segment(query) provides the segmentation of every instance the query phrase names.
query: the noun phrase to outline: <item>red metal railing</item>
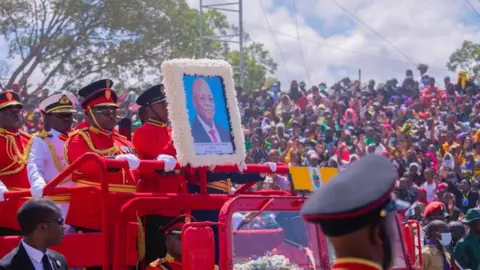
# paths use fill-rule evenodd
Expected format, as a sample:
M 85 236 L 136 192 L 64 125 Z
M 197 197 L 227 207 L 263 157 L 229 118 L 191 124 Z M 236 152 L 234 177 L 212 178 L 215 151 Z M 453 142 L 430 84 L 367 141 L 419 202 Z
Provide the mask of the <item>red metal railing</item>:
M 126 203 L 122 208 L 119 220 L 114 227 L 114 220 L 111 218 L 108 210 L 109 190 L 106 174 L 108 168 L 128 169 L 128 163 L 124 160 L 115 160 L 105 158 L 95 153 L 86 153 L 62 171 L 51 181 L 44 187 L 43 196 L 49 196 L 61 194 L 70 194 L 80 192 L 96 192 L 100 197 L 102 213 L 102 242 L 104 254 L 103 255 L 103 269 L 108 269 L 112 264 L 112 242 L 115 229 L 115 245 L 117 254 L 121 253 L 117 247 L 125 247 L 125 245 L 117 245 L 117 243 L 122 242 L 122 238 L 117 236 L 125 232 L 127 220 L 121 217 L 126 217 L 125 212 L 131 211 L 134 206 L 136 201 L 143 201 L 155 198 L 163 202 L 167 202 L 171 207 L 173 201 L 179 200 L 179 201 L 188 201 L 195 204 L 196 207 L 190 207 L 190 209 L 195 209 L 206 203 L 205 198 L 208 204 L 216 209 L 220 209 L 224 202 L 228 200 L 228 196 L 208 195 L 207 188 L 207 173 L 209 169 L 205 167 L 194 169 L 198 172 L 199 178 L 200 192 L 202 196 L 194 195 L 185 195 L 176 199 L 174 194 L 144 193 L 136 193 L 135 198 Z M 79 187 L 56 187 L 60 184 L 77 169 L 82 165 L 90 161 L 94 161 L 98 166 L 100 187 L 87 186 Z M 141 160 L 139 168 L 141 172 L 152 172 L 156 170 L 163 170 L 164 165 L 163 161 L 157 161 Z M 268 166 L 264 165 L 253 164 L 248 166 L 244 173 L 272 173 Z M 13 191 L 5 193 L 5 199 L 10 200 L 14 200 L 31 196 L 30 191 Z M 214 172 L 239 172 L 237 165 L 223 165 L 215 167 Z M 284 165 L 278 165 L 275 173 L 284 174 L 288 174 L 288 166 Z M 247 194 L 280 195 L 280 192 L 268 193 L 259 193 L 251 192 Z M 245 192 L 251 184 L 245 184 L 244 188 L 240 188 L 241 193 Z M 182 168 L 177 164 L 175 169 L 182 170 L 192 170 L 188 167 Z M 116 267 L 121 261 L 113 263 L 115 269 L 121 269 Z M 284 191 L 281 195 L 288 195 Z

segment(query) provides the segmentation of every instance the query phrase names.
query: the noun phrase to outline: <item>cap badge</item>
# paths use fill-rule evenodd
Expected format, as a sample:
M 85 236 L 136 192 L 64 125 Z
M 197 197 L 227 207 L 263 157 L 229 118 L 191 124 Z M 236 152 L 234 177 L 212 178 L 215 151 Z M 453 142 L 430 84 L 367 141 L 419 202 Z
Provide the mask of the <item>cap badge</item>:
M 108 90 L 108 88 L 105 92 L 105 98 L 108 100 L 110 100 L 111 94 L 111 90 Z
M 11 92 L 7 92 L 6 95 L 6 99 L 7 97 L 8 101 L 11 101 L 13 96 Z
M 163 84 L 161 87 L 160 85 L 160 92 L 161 94 L 165 94 L 164 88 Z
M 106 82 L 106 88 L 110 88 L 111 85 L 111 81 L 107 79 Z
M 65 105 L 70 103 L 70 100 L 66 97 L 68 96 L 64 95 L 60 98 L 59 102 L 61 105 Z

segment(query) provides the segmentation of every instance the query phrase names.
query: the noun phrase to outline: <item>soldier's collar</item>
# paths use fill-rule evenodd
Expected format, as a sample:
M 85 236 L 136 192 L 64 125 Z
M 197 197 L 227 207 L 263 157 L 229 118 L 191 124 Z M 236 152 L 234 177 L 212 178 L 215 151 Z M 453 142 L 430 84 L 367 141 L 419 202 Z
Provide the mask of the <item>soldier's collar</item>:
M 100 134 L 108 136 L 112 136 L 113 134 L 113 132 L 111 132 L 101 129 L 98 128 L 90 125 L 89 130 L 95 133 L 96 134 Z
M 152 119 L 148 119 L 148 123 L 149 123 L 156 126 L 161 127 L 168 127 L 166 126 L 168 125 L 163 122 L 156 120 Z
M 181 263 L 177 260 L 172 256 L 171 256 L 168 252 L 164 258 L 165 262 L 174 263 Z

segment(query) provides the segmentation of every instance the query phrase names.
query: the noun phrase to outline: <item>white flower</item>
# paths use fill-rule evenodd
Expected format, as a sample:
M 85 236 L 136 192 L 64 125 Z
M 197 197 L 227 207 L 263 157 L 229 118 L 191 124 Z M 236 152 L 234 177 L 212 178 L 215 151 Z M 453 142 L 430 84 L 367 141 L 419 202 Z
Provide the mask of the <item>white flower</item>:
M 301 268 L 294 264 L 290 263 L 289 259 L 282 255 L 272 255 L 268 254 L 255 260 L 253 260 L 243 264 L 234 264 L 234 270 L 301 270 Z

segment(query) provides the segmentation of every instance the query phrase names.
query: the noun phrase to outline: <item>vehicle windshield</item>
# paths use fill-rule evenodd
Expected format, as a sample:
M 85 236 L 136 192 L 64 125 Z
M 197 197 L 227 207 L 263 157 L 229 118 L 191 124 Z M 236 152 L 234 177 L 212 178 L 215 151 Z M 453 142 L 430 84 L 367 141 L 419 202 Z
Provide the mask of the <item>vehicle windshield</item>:
M 316 231 L 316 227 L 303 221 L 299 212 L 286 211 L 280 212 L 263 212 L 256 216 L 257 212 L 237 212 L 233 214 L 232 221 L 233 261 L 235 270 L 252 269 L 321 269 L 319 257 L 318 237 Z M 249 218 L 254 217 L 252 221 L 247 221 Z
M 405 259 L 405 252 L 403 243 L 401 240 L 401 238 L 398 227 L 398 223 L 397 226 L 395 230 L 393 230 L 394 234 L 393 236 L 394 248 L 394 263 L 392 269 L 407 269 L 407 267 Z M 327 243 L 329 255 L 330 266 L 332 266 L 336 258 L 334 250 L 332 244 L 328 240 L 327 238 Z

